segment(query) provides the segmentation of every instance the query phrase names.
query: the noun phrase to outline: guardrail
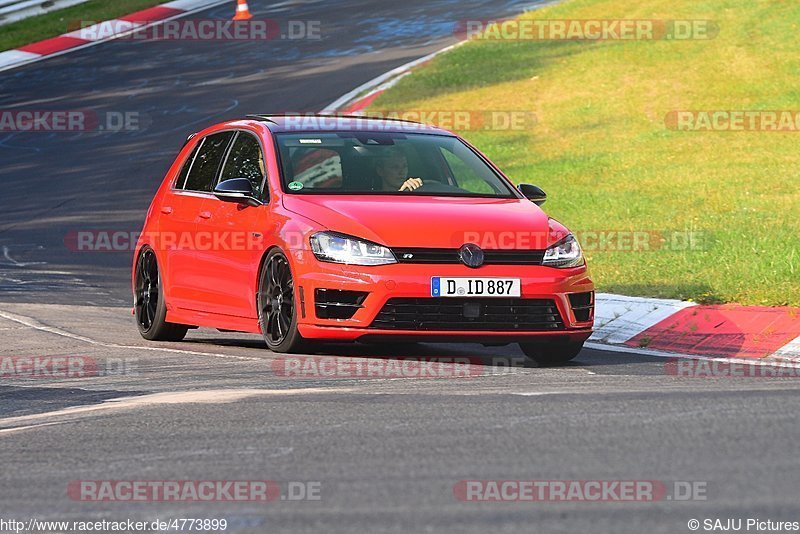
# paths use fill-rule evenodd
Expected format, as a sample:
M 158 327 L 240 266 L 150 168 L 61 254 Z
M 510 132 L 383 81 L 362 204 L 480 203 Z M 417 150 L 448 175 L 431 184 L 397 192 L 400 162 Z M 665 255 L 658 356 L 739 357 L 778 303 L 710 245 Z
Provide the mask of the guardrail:
M 34 16 L 82 3 L 88 0 L 0 0 L 0 26 Z

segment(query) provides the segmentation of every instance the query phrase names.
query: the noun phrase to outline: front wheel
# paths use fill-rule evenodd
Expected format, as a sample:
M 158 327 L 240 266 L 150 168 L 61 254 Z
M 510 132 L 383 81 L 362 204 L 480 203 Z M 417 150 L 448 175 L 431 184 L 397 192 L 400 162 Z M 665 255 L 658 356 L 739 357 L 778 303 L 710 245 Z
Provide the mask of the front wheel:
M 258 298 L 258 312 L 260 328 L 268 348 L 274 352 L 283 353 L 299 352 L 304 341 L 297 328 L 297 310 L 295 304 L 294 283 L 288 259 L 279 249 L 274 249 L 267 254 L 260 276 Z
M 155 253 L 152 249 L 146 247 L 141 250 L 137 262 L 134 284 L 134 308 L 137 325 L 142 337 L 148 340 L 159 341 L 179 341 L 184 338 L 189 326 L 166 322 L 166 305 L 163 286 Z
M 582 350 L 584 342 L 553 343 L 554 342 L 519 342 L 520 347 L 527 357 L 535 362 L 540 366 L 554 366 L 561 365 L 575 358 Z

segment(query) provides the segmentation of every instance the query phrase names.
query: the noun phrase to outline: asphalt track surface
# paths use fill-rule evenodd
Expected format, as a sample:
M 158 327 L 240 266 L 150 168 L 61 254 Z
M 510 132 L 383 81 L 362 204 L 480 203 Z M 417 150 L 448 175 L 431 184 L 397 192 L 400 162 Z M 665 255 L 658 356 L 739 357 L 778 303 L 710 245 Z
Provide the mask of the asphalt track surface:
M 255 16 L 321 21 L 323 40 L 212 43 L 115 41 L 4 73 L 0 79 L 0 109 L 84 109 L 138 112 L 150 118 L 147 128 L 134 132 L 67 134 L 0 134 L 0 248 L 0 357 L 79 356 L 113 371 L 66 379 L 1 379 L 0 388 L 0 519 L 147 520 L 191 517 L 228 519 L 230 532 L 686 532 L 689 519 L 800 520 L 797 492 L 798 385 L 793 378 L 679 378 L 669 375 L 664 360 L 643 355 L 586 350 L 571 365 L 553 370 L 524 364 L 516 346 L 416 345 L 401 347 L 326 344 L 317 354 L 393 363 L 405 357 L 472 358 L 472 376 L 457 378 L 282 377 L 279 357 L 267 351 L 259 337 L 199 329 L 178 344 L 149 343 L 139 338 L 129 312 L 129 253 L 75 253 L 63 243 L 67 233 L 86 229 L 138 231 L 151 196 L 186 135 L 207 124 L 252 113 L 319 109 L 352 88 L 392 68 L 453 42 L 454 21 L 513 14 L 527 2 L 299 2 L 279 4 L 250 0 Z M 462 503 L 453 491 L 461 480 L 645 480 L 695 482 L 706 488 L 704 501 Z M 66 489 L 75 480 L 272 480 L 287 494 L 291 482 L 310 482 L 321 487 L 320 500 L 204 503 L 75 502 Z M 197 18 L 229 18 L 229 5 L 193 15 Z

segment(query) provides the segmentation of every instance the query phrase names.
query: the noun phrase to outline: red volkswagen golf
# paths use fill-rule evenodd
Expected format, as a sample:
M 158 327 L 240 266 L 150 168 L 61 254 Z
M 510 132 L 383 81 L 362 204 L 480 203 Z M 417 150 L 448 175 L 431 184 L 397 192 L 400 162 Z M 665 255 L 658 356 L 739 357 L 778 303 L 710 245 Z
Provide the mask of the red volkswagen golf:
M 134 313 L 142 336 L 150 340 L 181 340 L 190 328 L 205 327 L 262 334 L 271 351 L 298 352 L 311 340 L 368 341 L 471 341 L 489 344 L 519 343 L 525 354 L 541 364 L 559 364 L 575 357 L 591 333 L 594 312 L 594 289 L 579 244 L 564 226 L 546 215 L 539 207 L 547 198 L 540 188 L 523 184 L 517 188 L 479 151 L 451 132 L 411 122 L 336 116 L 254 116 L 217 125 L 190 137 L 167 174 L 150 207 L 137 247 L 133 268 Z

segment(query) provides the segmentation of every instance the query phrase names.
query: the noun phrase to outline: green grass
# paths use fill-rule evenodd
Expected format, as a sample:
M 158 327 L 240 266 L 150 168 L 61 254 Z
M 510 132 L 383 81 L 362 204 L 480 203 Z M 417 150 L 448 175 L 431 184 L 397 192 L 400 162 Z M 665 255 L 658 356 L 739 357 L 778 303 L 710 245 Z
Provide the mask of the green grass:
M 567 0 L 560 4 L 524 16 L 543 19 L 703 19 L 716 21 L 721 31 L 714 39 L 703 41 L 581 41 L 469 42 L 419 68 L 377 99 L 372 110 L 527 110 L 537 113 L 537 125 L 521 131 L 461 131 L 516 181 L 538 184 L 550 195 L 545 209 L 576 232 L 647 230 L 668 236 L 693 231 L 701 246 L 693 251 L 662 246 L 651 252 L 586 250 L 598 290 L 633 295 L 766 305 L 800 305 L 800 133 L 746 132 L 681 132 L 666 128 L 664 117 L 672 110 L 800 110 L 800 91 L 797 84 L 800 59 L 796 36 L 800 23 L 800 2 L 781 0 Z
M 81 21 L 98 21 L 109 20 L 160 4 L 167 0 L 90 0 L 85 3 L 8 24 L 0 27 L 0 52 L 66 33 L 79 27 Z

